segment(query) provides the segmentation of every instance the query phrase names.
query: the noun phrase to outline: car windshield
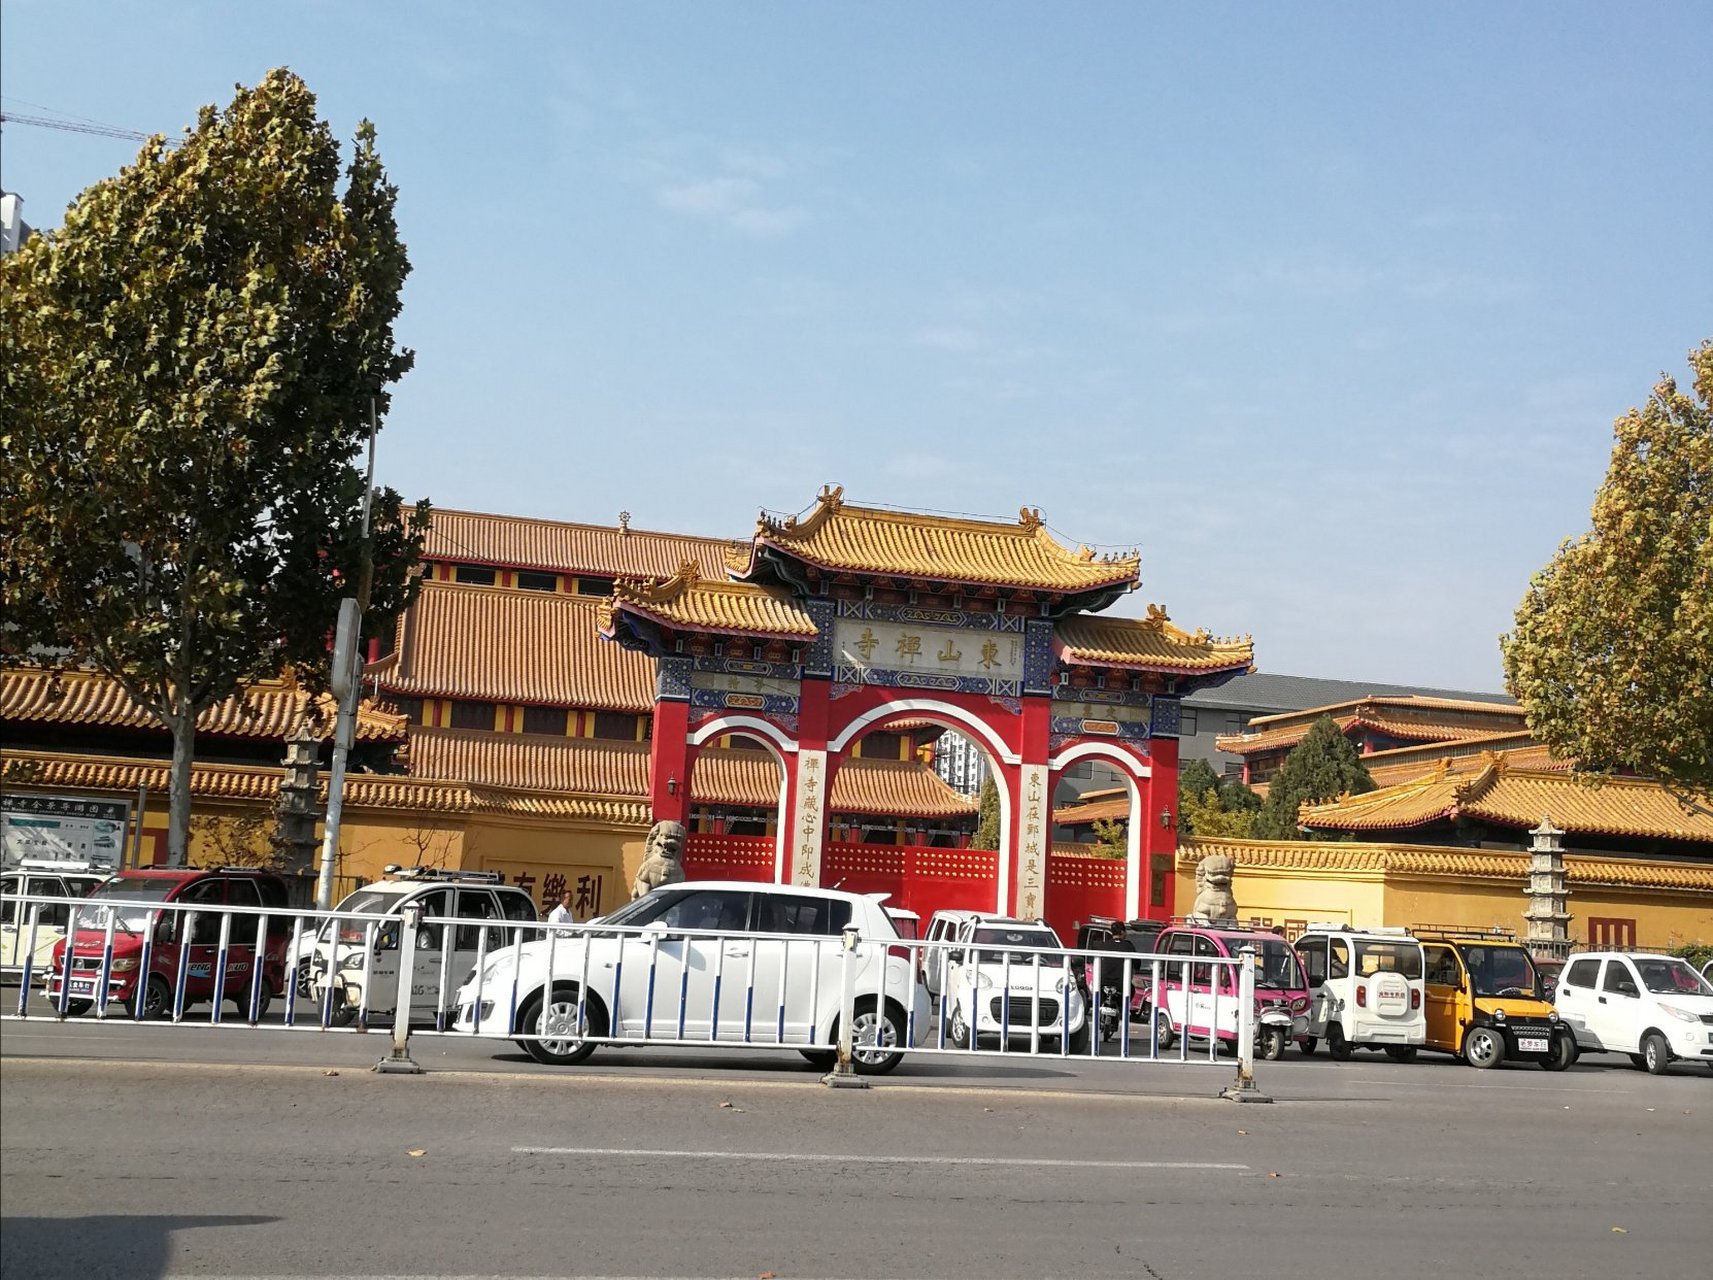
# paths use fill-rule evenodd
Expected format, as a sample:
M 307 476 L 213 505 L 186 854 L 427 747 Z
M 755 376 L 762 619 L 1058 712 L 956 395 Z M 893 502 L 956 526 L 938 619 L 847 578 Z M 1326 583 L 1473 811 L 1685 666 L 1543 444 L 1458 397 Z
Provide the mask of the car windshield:
M 1418 943 L 1397 941 L 1380 941 L 1357 939 L 1355 945 L 1358 975 L 1365 976 L 1380 972 L 1396 972 L 1409 979 L 1420 979 L 1423 975 L 1422 951 Z
M 1008 948 L 1059 949 L 1058 938 L 1049 931 L 1037 929 L 993 927 L 979 927 L 973 931 L 971 941 L 979 947 L 977 963 L 1003 963 L 1008 959 L 1014 963 L 1032 963 L 1034 957 L 1024 952 L 1010 952 Z
M 651 892 L 626 904 L 600 920 L 603 925 L 620 925 L 638 927 L 655 919 L 684 898 L 691 890 L 669 890 Z
M 1255 944 L 1257 953 L 1256 987 L 1276 990 L 1304 990 L 1307 986 L 1296 953 L 1287 942 L 1279 939 L 1265 939 Z
M 1713 996 L 1713 985 L 1700 975 L 1684 960 L 1674 958 L 1659 960 L 1639 960 L 1635 962 L 1645 988 L 1652 994 Z
M 349 895 L 337 905 L 336 911 L 341 912 L 367 914 L 383 914 L 400 901 L 400 895 L 369 890 L 357 890 Z
M 1471 976 L 1473 992 L 1476 996 L 1496 996 L 1517 992 L 1532 994 L 1539 989 L 1535 970 L 1526 951 L 1520 945 L 1466 945 L 1463 949 L 1464 960 Z
M 117 875 L 99 885 L 89 896 L 90 901 L 99 904 L 92 910 L 86 908 L 78 917 L 80 929 L 105 929 L 111 916 L 115 930 L 140 934 L 148 929 L 153 908 L 147 905 L 134 905 L 130 903 L 102 903 L 101 899 L 146 899 L 152 902 L 162 902 L 182 881 L 155 877 Z

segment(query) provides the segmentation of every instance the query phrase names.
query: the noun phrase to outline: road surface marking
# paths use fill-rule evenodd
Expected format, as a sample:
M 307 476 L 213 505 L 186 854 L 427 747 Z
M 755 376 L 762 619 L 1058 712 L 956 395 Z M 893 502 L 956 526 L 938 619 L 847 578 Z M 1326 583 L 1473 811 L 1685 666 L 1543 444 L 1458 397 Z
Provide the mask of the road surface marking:
M 908 1156 L 770 1152 L 744 1152 L 642 1149 L 518 1146 L 511 1148 L 513 1154 L 597 1156 L 616 1157 L 867 1164 L 1085 1168 L 1092 1169 L 1218 1170 L 1247 1171 L 1251 1166 L 1238 1163 L 1160 1161 L 1109 1161 L 1087 1160 L 936 1156 Z

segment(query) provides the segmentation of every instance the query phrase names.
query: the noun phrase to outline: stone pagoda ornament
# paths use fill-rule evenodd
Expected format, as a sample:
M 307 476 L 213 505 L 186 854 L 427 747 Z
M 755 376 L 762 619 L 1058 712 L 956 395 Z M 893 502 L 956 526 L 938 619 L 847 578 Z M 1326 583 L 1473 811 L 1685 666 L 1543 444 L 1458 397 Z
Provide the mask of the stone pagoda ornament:
M 1566 909 L 1570 894 L 1567 885 L 1562 839 L 1564 832 L 1552 826 L 1550 818 L 1543 816 L 1542 823 L 1531 831 L 1529 882 L 1526 892 L 1530 902 L 1523 914 L 1527 922 L 1526 944 L 1533 957 L 1540 960 L 1564 960 L 1571 949 L 1568 928 L 1571 916 Z
M 319 784 L 319 742 L 311 722 L 306 718 L 287 745 L 276 813 L 274 844 L 281 852 L 285 869 L 288 873 L 303 874 L 311 870 L 318 843 L 316 833 Z

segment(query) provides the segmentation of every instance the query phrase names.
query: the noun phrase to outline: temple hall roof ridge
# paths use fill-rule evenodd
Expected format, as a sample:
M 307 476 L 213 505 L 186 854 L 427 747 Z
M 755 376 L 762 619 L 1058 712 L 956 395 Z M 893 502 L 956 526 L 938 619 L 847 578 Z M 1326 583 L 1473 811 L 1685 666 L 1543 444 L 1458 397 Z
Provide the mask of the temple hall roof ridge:
M 863 573 L 1066 593 L 1105 588 L 1135 589 L 1141 560 L 1138 550 L 1098 553 L 1087 544 L 1067 548 L 1048 530 L 1037 509 L 1024 507 L 1015 523 L 849 503 L 841 486 L 825 485 L 808 513 L 779 516 L 759 513 L 749 555 L 727 561 L 734 573 L 747 577 L 756 571 L 760 550 L 767 546 L 830 572 Z

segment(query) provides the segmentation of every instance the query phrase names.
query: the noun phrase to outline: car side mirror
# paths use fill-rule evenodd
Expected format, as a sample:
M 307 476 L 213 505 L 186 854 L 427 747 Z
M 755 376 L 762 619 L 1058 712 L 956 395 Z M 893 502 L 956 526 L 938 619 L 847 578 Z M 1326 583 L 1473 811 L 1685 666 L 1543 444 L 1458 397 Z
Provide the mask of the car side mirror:
M 158 945 L 170 945 L 174 943 L 176 930 L 176 915 L 163 915 L 156 925 L 155 934 L 155 940 Z

